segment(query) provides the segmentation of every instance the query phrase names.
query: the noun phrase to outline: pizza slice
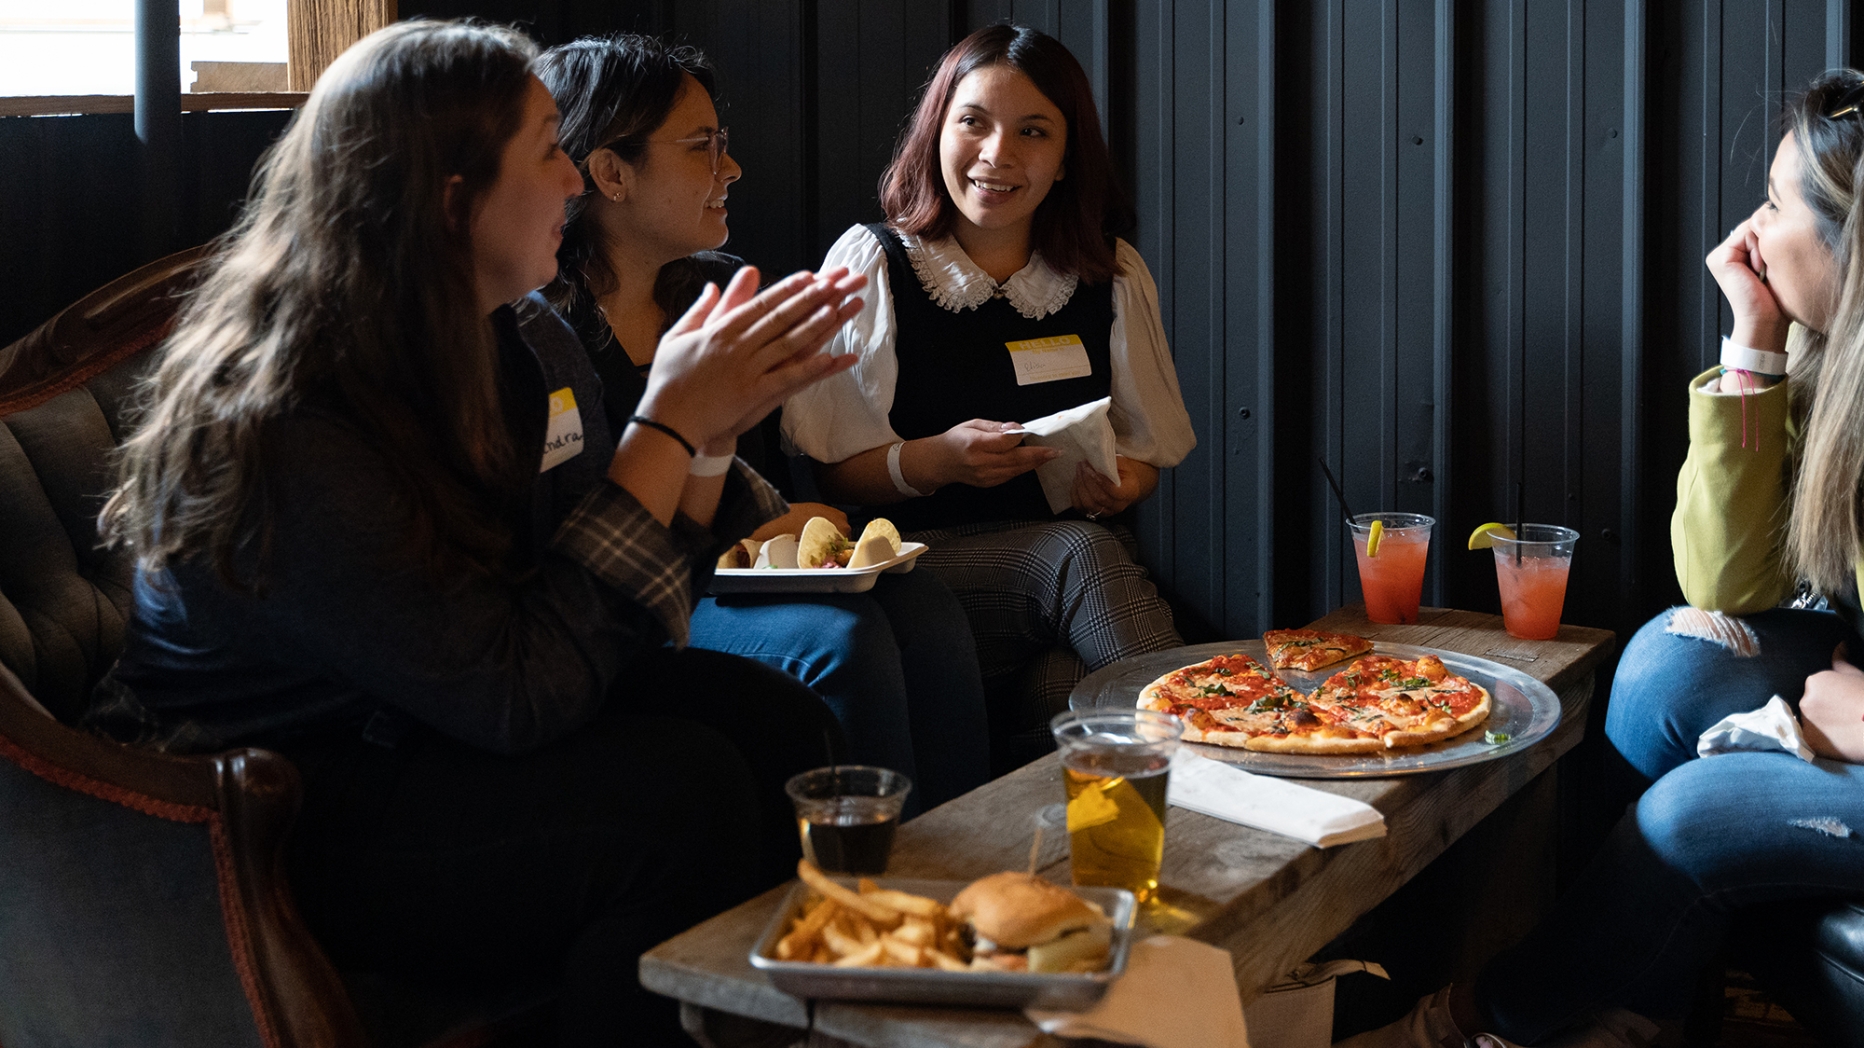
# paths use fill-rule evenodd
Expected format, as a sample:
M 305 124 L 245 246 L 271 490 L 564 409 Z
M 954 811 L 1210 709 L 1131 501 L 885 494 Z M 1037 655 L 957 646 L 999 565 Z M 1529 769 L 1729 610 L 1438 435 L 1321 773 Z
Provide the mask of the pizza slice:
M 1352 635 L 1305 629 L 1278 629 L 1265 632 L 1263 638 L 1271 664 L 1276 669 L 1314 670 L 1372 650 L 1374 644 L 1368 639 Z
M 1377 735 L 1388 749 L 1426 744 L 1459 735 L 1485 722 L 1492 706 L 1488 691 L 1463 677 L 1450 673 L 1439 658 L 1429 654 L 1412 661 L 1384 655 L 1367 655 L 1328 679 L 1313 694 L 1311 702 L 1354 729 Z

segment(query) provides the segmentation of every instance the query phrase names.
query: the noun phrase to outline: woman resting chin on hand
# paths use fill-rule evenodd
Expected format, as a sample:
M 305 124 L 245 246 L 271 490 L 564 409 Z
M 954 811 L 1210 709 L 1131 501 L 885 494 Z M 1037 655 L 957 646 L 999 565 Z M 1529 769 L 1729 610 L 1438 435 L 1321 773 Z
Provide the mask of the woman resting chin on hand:
M 1830 826 L 1864 827 L 1864 674 L 1846 654 L 1864 653 L 1858 581 L 1864 545 L 1855 509 L 1864 468 L 1864 310 L 1839 310 L 1840 290 L 1858 279 L 1842 267 L 1864 265 L 1864 228 L 1853 177 L 1864 157 L 1864 75 L 1847 69 L 1821 76 L 1787 106 L 1764 201 L 1705 261 L 1735 313 L 1720 365 L 1689 381 L 1690 448 L 1679 479 L 1672 535 L 1678 580 L 1688 603 L 1647 623 L 1627 644 L 1615 676 L 1605 727 L 1612 743 L 1649 782 L 1642 796 L 1542 925 L 1487 965 L 1472 983 L 1442 988 L 1397 1022 L 1342 1042 L 1351 1048 L 1426 1048 L 1469 1037 L 1499 1045 L 1582 1044 L 1610 1048 L 1678 1037 L 1701 966 L 1718 957 L 1729 925 L 1745 909 L 1794 899 L 1853 898 L 1864 892 L 1856 835 Z M 1760 708 L 1775 694 L 1794 702 L 1814 763 L 1790 753 L 1738 751 L 1698 757 L 1698 738 L 1721 719 Z M 1830 603 L 1831 611 L 1782 606 L 1803 578 Z

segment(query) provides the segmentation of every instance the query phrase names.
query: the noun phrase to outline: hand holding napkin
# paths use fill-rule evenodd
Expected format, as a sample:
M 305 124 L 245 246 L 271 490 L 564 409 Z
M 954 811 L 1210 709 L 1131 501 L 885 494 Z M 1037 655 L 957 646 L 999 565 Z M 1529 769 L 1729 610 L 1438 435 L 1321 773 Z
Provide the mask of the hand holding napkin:
M 1037 467 L 1036 473 L 1051 511 L 1058 514 L 1072 505 L 1074 479 L 1079 463 L 1086 462 L 1117 486 L 1119 479 L 1115 451 L 1115 437 L 1108 415 L 1111 398 L 1102 398 L 1022 424 L 1025 445 L 1053 447 L 1062 451 L 1061 455 Z
M 1234 766 L 1180 750 L 1173 761 L 1168 789 L 1167 803 L 1221 819 L 1287 836 L 1321 847 L 1385 836 L 1387 830 L 1382 813 L 1362 802 L 1272 777 L 1253 774 Z
M 1232 955 L 1225 950 L 1182 937 L 1155 935 L 1132 946 L 1125 972 L 1109 986 L 1104 996 L 1088 1011 L 1077 1013 L 1027 1009 L 1025 1014 L 1046 1033 L 1068 1038 L 1095 1038 L 1155 1048 L 1248 1048 L 1244 1016 L 1235 981 Z
M 1775 694 L 1765 706 L 1752 711 L 1730 715 L 1711 727 L 1699 737 L 1697 750 L 1700 757 L 1738 751 L 1786 752 L 1806 762 L 1814 761 L 1814 753 L 1805 741 L 1800 723 L 1784 699 Z

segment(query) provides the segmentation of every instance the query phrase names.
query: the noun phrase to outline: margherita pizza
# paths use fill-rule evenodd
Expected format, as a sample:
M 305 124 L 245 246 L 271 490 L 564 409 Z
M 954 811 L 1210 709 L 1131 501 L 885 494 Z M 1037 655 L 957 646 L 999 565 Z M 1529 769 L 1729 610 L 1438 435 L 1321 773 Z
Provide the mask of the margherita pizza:
M 1453 675 L 1434 655 L 1410 661 L 1379 655 L 1365 656 L 1331 678 L 1309 697 L 1301 694 L 1246 654 L 1222 655 L 1166 674 L 1141 690 L 1138 706 L 1175 714 L 1186 723 L 1183 740 L 1267 752 L 1319 754 L 1373 753 L 1446 739 L 1481 724 L 1489 715 L 1489 692 L 1465 678 Z
M 1264 632 L 1263 639 L 1271 665 L 1277 669 L 1314 670 L 1372 650 L 1373 643 L 1363 637 L 1305 629 L 1280 629 Z

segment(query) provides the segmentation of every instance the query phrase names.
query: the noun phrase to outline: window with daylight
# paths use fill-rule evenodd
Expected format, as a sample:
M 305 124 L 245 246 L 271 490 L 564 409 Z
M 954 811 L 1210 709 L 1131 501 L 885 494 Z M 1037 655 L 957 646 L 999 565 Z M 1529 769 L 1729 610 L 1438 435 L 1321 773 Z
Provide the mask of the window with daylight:
M 135 0 L 0 0 L 0 96 L 126 96 L 133 93 L 136 58 L 134 29 Z M 287 90 L 286 66 L 290 50 L 286 0 L 180 0 L 180 80 L 183 91 L 225 91 L 258 92 Z

